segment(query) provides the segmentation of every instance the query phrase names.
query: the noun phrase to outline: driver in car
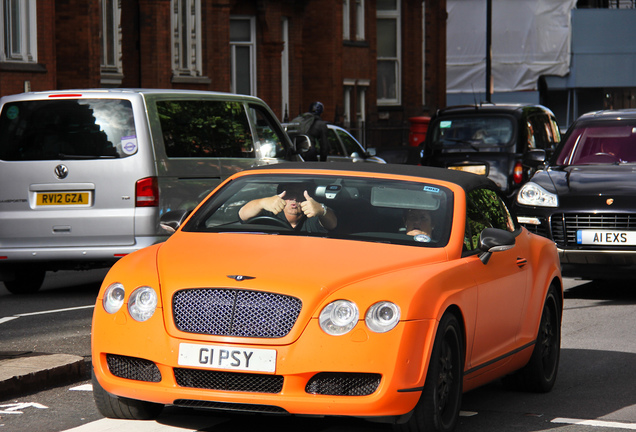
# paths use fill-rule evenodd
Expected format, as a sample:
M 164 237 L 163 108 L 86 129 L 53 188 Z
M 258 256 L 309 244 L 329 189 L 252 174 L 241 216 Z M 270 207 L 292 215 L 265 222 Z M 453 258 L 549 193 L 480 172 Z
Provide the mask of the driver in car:
M 242 222 L 246 222 L 255 217 L 263 215 L 269 215 L 288 222 L 295 231 L 314 233 L 324 233 L 337 227 L 337 218 L 334 212 L 326 206 L 313 199 L 307 191 L 307 185 L 298 183 L 278 184 L 277 195 L 252 200 L 245 204 L 239 211 L 239 217 Z

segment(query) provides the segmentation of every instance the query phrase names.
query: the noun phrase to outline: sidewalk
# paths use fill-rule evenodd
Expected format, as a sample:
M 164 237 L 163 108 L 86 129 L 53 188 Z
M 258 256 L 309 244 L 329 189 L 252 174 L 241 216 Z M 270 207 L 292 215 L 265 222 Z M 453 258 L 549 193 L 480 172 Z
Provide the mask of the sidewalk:
M 29 352 L 6 352 L 0 351 L 0 400 L 38 391 L 50 387 L 79 380 L 86 375 L 87 366 L 83 357 L 65 354 L 52 354 Z

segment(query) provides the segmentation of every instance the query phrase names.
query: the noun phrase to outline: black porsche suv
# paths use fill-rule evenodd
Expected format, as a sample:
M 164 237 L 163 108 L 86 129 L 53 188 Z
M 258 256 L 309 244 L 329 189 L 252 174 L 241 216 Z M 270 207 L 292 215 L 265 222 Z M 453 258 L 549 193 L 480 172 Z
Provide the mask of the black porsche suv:
M 483 104 L 475 105 L 452 106 L 438 111 L 431 120 L 422 152 L 422 165 L 443 167 L 486 175 L 496 183 L 508 197 L 512 197 L 535 170 L 524 161 L 528 152 L 538 149 L 545 150 L 548 155 L 552 153 L 560 140 L 559 128 L 554 114 L 544 106 L 532 104 Z

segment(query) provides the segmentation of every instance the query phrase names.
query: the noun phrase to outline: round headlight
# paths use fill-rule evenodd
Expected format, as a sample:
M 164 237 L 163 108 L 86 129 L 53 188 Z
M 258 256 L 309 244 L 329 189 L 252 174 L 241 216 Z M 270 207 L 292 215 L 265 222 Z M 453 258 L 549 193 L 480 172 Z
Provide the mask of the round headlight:
M 328 334 L 333 335 L 344 335 L 356 326 L 359 316 L 359 312 L 355 303 L 347 300 L 337 300 L 326 306 L 321 312 L 319 318 L 320 327 Z
M 104 294 L 103 301 L 103 305 L 104 309 L 107 313 L 112 314 L 116 313 L 122 306 L 124 302 L 125 292 L 124 286 L 120 283 L 114 283 L 109 285 Z
M 378 333 L 383 333 L 391 330 L 398 324 L 400 317 L 400 308 L 394 303 L 386 301 L 382 301 L 375 304 L 370 307 L 366 314 L 365 321 L 369 329 Z
M 128 304 L 128 309 L 131 317 L 137 321 L 142 322 L 148 320 L 155 312 L 158 302 L 158 298 L 154 289 L 146 286 L 143 286 L 136 289 L 131 295 Z

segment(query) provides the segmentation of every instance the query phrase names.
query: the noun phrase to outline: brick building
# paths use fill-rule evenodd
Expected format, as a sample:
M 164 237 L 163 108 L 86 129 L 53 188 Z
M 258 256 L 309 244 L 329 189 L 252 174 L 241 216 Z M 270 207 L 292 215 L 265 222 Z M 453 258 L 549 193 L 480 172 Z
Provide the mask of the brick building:
M 307 109 L 312 100 L 321 100 L 325 106 L 324 119 L 350 128 L 369 146 L 401 145 L 406 142 L 410 117 L 424 115 L 445 104 L 445 43 L 446 1 L 398 0 L 36 0 L 6 1 L 1 13 L 0 95 L 55 89 L 118 87 L 174 88 L 236 92 L 256 95 L 265 100 L 283 121 Z

